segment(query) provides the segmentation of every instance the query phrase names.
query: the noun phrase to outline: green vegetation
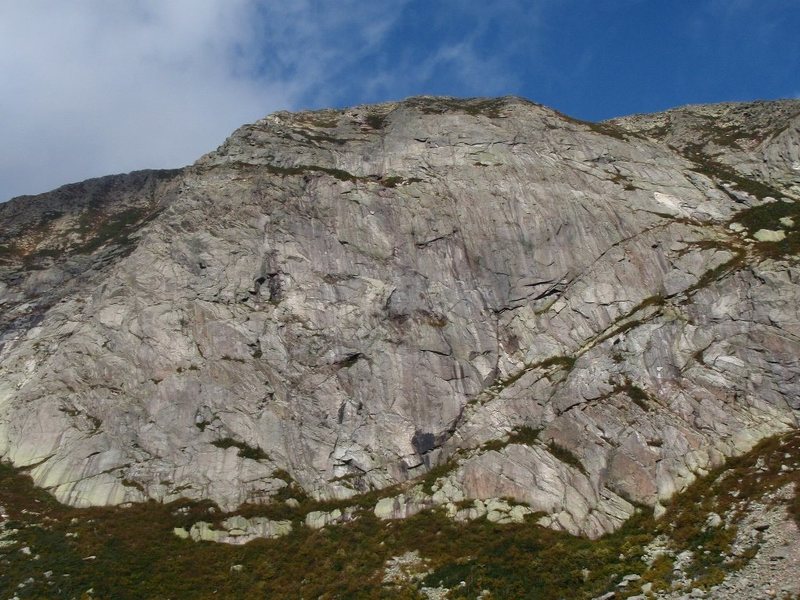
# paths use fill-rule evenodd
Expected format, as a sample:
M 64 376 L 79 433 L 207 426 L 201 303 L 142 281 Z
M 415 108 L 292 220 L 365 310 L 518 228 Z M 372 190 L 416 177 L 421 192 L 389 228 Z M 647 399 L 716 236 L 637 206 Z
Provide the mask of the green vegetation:
M 786 236 L 783 240 L 776 242 L 757 242 L 755 248 L 761 254 L 772 258 L 793 257 L 800 255 L 800 204 L 793 202 L 776 201 L 756 206 L 737 213 L 731 222 L 737 222 L 743 225 L 751 236 L 760 229 L 777 230 L 783 231 Z M 787 226 L 787 218 L 792 224 Z M 784 219 L 783 224 L 780 219 Z
M 537 367 L 545 369 L 552 367 L 556 367 L 565 370 L 569 371 L 573 369 L 577 359 L 572 356 L 565 356 L 553 356 L 538 363 Z
M 402 177 L 398 176 L 392 176 L 382 179 L 382 183 L 385 187 L 392 188 L 396 187 L 397 185 L 401 184 L 406 180 Z
M 697 282 L 691 286 L 684 292 L 687 298 L 694 292 L 700 289 L 704 288 L 721 279 L 728 274 L 739 270 L 745 263 L 746 253 L 740 249 L 733 249 L 734 255 L 731 259 L 715 267 L 704 272 Z
M 689 146 L 682 151 L 686 157 L 696 164 L 695 171 L 717 182 L 726 182 L 731 184 L 738 190 L 749 194 L 760 200 L 769 197 L 779 198 L 782 194 L 768 185 L 751 178 L 746 177 L 733 169 L 716 161 L 704 153 L 702 147 L 696 146 Z M 729 193 L 723 188 L 719 188 L 724 192 Z
M 616 320 L 614 325 L 605 332 L 601 334 L 594 340 L 592 345 L 597 345 L 622 333 L 641 325 L 647 320 L 660 313 L 661 307 L 665 304 L 666 300 L 662 294 L 656 294 L 643 300 L 633 308 L 625 315 Z M 656 307 L 656 311 L 645 318 L 632 318 L 638 313 L 649 307 Z
M 511 444 L 528 445 L 532 445 L 538 441 L 542 429 L 525 426 L 520 426 L 513 430 L 506 439 L 501 439 L 491 440 L 483 444 L 480 448 L 484 451 L 488 451 L 492 450 L 497 451 Z
M 761 229 L 782 230 L 786 236 L 783 240 L 776 242 L 757 242 L 754 249 L 759 255 L 777 259 L 800 256 L 800 205 L 795 202 L 786 202 L 779 200 L 743 209 L 731 218 L 729 224 L 738 223 L 744 226 L 747 232 L 751 236 Z M 727 166 L 723 165 L 704 155 L 701 148 L 691 147 L 685 150 L 685 155 L 697 165 L 696 171 L 716 181 L 730 184 L 737 190 L 751 195 L 763 202 L 767 198 L 779 199 L 783 196 L 781 192 L 758 180 L 746 177 Z M 780 219 L 787 217 L 793 221 L 792 225 L 781 223 Z M 724 186 L 719 184 L 718 188 L 730 196 L 730 192 Z
M 226 354 L 226 355 L 221 356 L 221 360 L 231 362 L 245 363 L 245 360 L 241 358 L 231 356 Z
M 337 500 L 317 500 L 311 497 L 286 473 L 287 485 L 279 490 L 266 504 L 258 503 L 246 503 L 237 508 L 236 513 L 227 513 L 217 512 L 203 520 L 219 523 L 225 518 L 234 514 L 243 516 L 247 518 L 258 517 L 264 517 L 274 520 L 290 520 L 297 529 L 303 527 L 304 520 L 307 513 L 314 511 L 330 512 L 336 509 L 343 509 L 354 506 L 362 510 L 370 511 L 382 496 L 399 492 L 395 487 L 389 488 L 379 492 L 375 490 L 360 494 L 354 498 Z M 272 476 L 283 479 L 275 475 L 281 471 L 277 471 Z
M 291 176 L 304 175 L 310 172 L 318 172 L 327 174 L 341 181 L 345 181 L 356 182 L 370 180 L 368 178 L 357 176 L 346 171 L 339 169 L 324 167 L 316 165 L 302 165 L 291 167 L 281 167 L 274 165 L 263 165 L 263 168 L 272 174 L 284 176 Z
M 733 220 L 740 223 L 746 227 L 749 232 L 754 232 L 760 229 L 776 229 L 781 226 L 780 219 L 787 217 L 795 220 L 800 217 L 800 206 L 793 202 L 776 201 L 756 206 L 738 213 Z
M 254 460 L 269 460 L 269 456 L 260 448 L 250 446 L 247 444 L 229 437 L 211 441 L 211 445 L 225 449 L 232 447 L 238 448 L 238 457 Z
M 340 169 L 325 167 L 317 165 L 301 165 L 290 167 L 281 167 L 274 165 L 264 165 L 258 167 L 266 169 L 269 173 L 282 176 L 295 176 L 306 175 L 314 172 L 327 174 L 341 181 L 345 181 L 355 183 L 361 182 L 366 183 L 376 183 L 388 188 L 393 188 L 399 185 L 418 182 L 423 180 L 416 178 L 405 178 L 397 176 L 391 176 L 383 178 L 378 178 L 374 176 L 359 176 Z
M 800 459 L 800 433 L 793 432 L 784 436 L 778 436 L 762 441 L 748 454 L 728 461 L 727 465 L 716 469 L 707 476 L 698 480 L 683 493 L 673 498 L 665 518 L 657 522 L 655 533 L 667 535 L 681 548 L 692 550 L 696 557 L 686 572 L 696 580 L 695 587 L 707 588 L 718 583 L 727 571 L 739 569 L 754 555 L 754 548 L 745 556 L 726 561 L 737 532 L 736 525 L 707 527 L 706 520 L 712 512 L 721 515 L 728 514 L 732 524 L 740 522 L 746 504 L 752 501 L 769 502 L 764 495 L 794 482 L 796 486 L 795 494 L 788 507 L 791 514 L 800 501 L 800 478 L 797 470 L 785 472 L 780 469 L 789 454 L 792 462 Z M 666 588 L 669 582 L 669 574 L 665 574 L 657 588 Z M 651 573 L 647 578 L 655 580 Z
M 694 124 L 697 131 L 703 134 L 706 141 L 710 141 L 722 146 L 726 146 L 737 150 L 744 148 L 738 141 L 743 140 L 752 144 L 757 144 L 779 133 L 787 127 L 786 122 L 776 125 L 768 126 L 764 123 L 753 122 L 749 119 L 736 123 L 730 123 L 726 125 L 720 125 L 717 119 L 710 116 L 696 115 L 702 118 L 704 122 Z
M 622 185 L 624 190 L 629 191 L 633 191 L 638 189 L 633 183 L 633 181 L 627 176 L 618 171 L 613 174 L 611 181 L 619 185 Z
M 505 106 L 506 103 L 500 99 L 490 99 L 488 100 L 481 100 L 470 102 L 463 108 L 464 112 L 473 116 L 484 116 L 495 119 L 504 117 L 502 110 Z
M 734 125 L 730 125 L 725 127 L 716 127 L 708 130 L 710 139 L 717 144 L 737 149 L 741 148 L 737 141 L 743 138 L 748 139 L 752 138 L 751 134 L 742 128 Z
M 58 258 L 65 254 L 91 254 L 106 244 L 114 244 L 124 252 L 129 252 L 134 246 L 133 233 L 156 216 L 158 211 L 148 207 L 129 208 L 118 212 L 102 212 L 100 207 L 90 203 L 79 220 L 77 228 L 70 232 L 79 236 L 82 241 L 76 245 L 52 248 L 41 247 L 43 243 L 55 239 L 50 232 L 54 220 L 62 215 L 56 212 L 45 213 L 37 223 L 16 234 L 19 240 L 6 240 L 0 246 L 0 260 L 11 263 L 21 263 L 28 269 L 39 268 L 44 260 Z
M 366 124 L 371 128 L 375 130 L 380 130 L 384 128 L 387 122 L 387 116 L 377 113 L 370 113 L 365 120 Z
M 73 250 L 78 253 L 87 254 L 93 252 L 100 247 L 108 243 L 113 243 L 124 246 L 130 245 L 132 241 L 130 235 L 145 223 L 151 220 L 156 216 L 157 212 L 142 208 L 133 208 L 109 215 L 93 215 L 87 212 L 80 222 L 80 232 L 85 241 L 83 245 Z
M 422 309 L 418 309 L 415 313 L 420 319 L 423 322 L 435 328 L 440 329 L 446 327 L 449 322 L 449 320 L 446 315 L 439 313 L 434 313 L 430 311 Z
M 572 117 L 558 111 L 554 111 L 564 120 L 574 124 L 583 126 L 588 128 L 596 133 L 614 138 L 626 142 L 628 137 L 642 138 L 643 136 L 633 132 L 630 132 L 619 126 L 609 122 L 598 122 L 586 121 Z
M 516 372 L 511 374 L 504 378 L 498 377 L 492 384 L 489 389 L 496 394 L 516 383 L 520 379 L 527 373 L 536 369 L 547 369 L 554 368 L 568 372 L 574 368 L 577 358 L 565 354 L 560 356 L 553 356 L 538 362 L 525 365 Z
M 600 134 L 618 139 L 622 141 L 626 141 L 628 137 L 639 137 L 639 136 L 627 131 L 620 127 L 607 122 L 594 122 L 584 121 L 582 123 L 589 127 L 593 131 Z
M 542 429 L 538 428 L 534 428 L 527 426 L 522 426 L 515 429 L 510 435 L 508 440 L 508 444 L 512 444 L 533 445 L 538 439 Z
M 632 383 L 629 379 L 625 379 L 624 383 L 616 387 L 614 392 L 620 392 L 626 394 L 634 403 L 645 411 L 649 412 L 651 408 L 650 404 L 652 400 L 648 393 L 636 384 Z
M 423 491 L 429 495 L 433 494 L 433 487 L 438 479 L 446 476 L 458 467 L 458 461 L 452 457 L 450 459 L 443 463 L 433 467 L 424 475 L 421 481 Z
M 700 479 L 668 506 L 666 514 L 656 522 L 646 511 L 637 512 L 619 531 L 592 541 L 536 526 L 534 517 L 522 524 L 497 525 L 482 519 L 467 524 L 454 522 L 438 511 L 426 511 L 403 521 L 380 522 L 367 509 L 352 523 L 312 531 L 299 524 L 305 511 L 352 505 L 372 507 L 379 496 L 397 493 L 394 489 L 340 502 L 320 503 L 304 497 L 287 472 L 273 475 L 290 481 L 286 495 L 300 500 L 301 508 L 291 508 L 282 501 L 272 505 L 247 505 L 237 512 L 246 516 L 264 514 L 279 518 L 280 511 L 295 522 L 294 532 L 284 538 L 254 541 L 242 547 L 185 541 L 172 534 L 173 527 L 189 528 L 198 520 L 217 522 L 227 516 L 208 502 L 141 503 L 126 507 L 79 509 L 65 507 L 37 487 L 22 472 L 0 464 L 0 503 L 10 515 L 3 528 L 18 530 L 7 538 L 11 544 L 0 547 L 0 589 L 24 598 L 80 598 L 91 588 L 93 598 L 128 600 L 147 598 L 225 599 L 278 598 L 421 599 L 415 582 L 393 588 L 381 583 L 387 559 L 417 549 L 431 569 L 422 584 L 450 586 L 452 599 L 473 599 L 484 590 L 490 591 L 492 600 L 525 599 L 591 598 L 615 588 L 623 575 L 636 572 L 643 577 L 619 594 L 623 597 L 639 593 L 641 584 L 651 582 L 655 589 L 667 589 L 672 582 L 672 557 L 662 556 L 649 569 L 642 560 L 645 546 L 658 535 L 669 536 L 677 550 L 693 549 L 695 558 L 688 568 L 698 587 L 710 587 L 728 571 L 742 567 L 749 556 L 725 562 L 736 527 L 704 527 L 710 512 L 733 514 L 732 523 L 736 523 L 742 501 L 770 502 L 764 495 L 800 479 L 798 471 L 780 471 L 781 464 L 800 461 L 800 432 L 763 441 L 752 452 Z M 790 511 L 800 520 L 800 496 L 791 500 Z
M 509 441 L 505 439 L 494 439 L 486 442 L 480 446 L 482 451 L 498 451 L 504 448 L 509 445 Z
M 299 122 L 319 128 L 328 129 L 337 128 L 339 115 L 337 111 L 318 111 L 316 112 L 308 112 L 296 114 L 295 117 Z
M 338 138 L 327 134 L 319 133 L 313 133 L 309 131 L 300 129 L 295 129 L 295 132 L 301 135 L 305 138 L 316 142 L 333 143 L 339 145 L 345 145 L 349 140 L 345 138 Z
M 423 181 L 419 178 L 406 178 L 399 176 L 388 176 L 390 177 L 385 177 L 380 180 L 381 185 L 388 188 L 394 188 L 400 185 L 404 185 Z
M 143 493 L 145 492 L 145 488 L 140 483 L 133 480 L 127 479 L 122 479 L 121 484 L 126 487 L 131 487 L 136 489 Z
M 578 457 L 570 450 L 554 441 L 547 442 L 547 448 L 550 453 L 560 461 L 578 470 L 585 475 L 587 473 L 584 466 Z
M 497 99 L 483 99 L 477 98 L 467 99 L 445 98 L 417 98 L 406 101 L 425 114 L 442 114 L 448 112 L 462 112 L 474 116 L 482 116 L 494 119 L 504 117 L 502 110 L 505 108 L 507 101 L 501 98 Z

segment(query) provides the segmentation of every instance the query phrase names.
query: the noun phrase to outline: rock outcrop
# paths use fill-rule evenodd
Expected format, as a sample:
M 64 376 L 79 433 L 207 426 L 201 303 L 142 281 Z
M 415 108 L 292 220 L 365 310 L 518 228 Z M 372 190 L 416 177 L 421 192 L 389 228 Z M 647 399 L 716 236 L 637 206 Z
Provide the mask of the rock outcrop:
M 522 99 L 468 100 L 416 98 L 398 103 L 295 114 L 278 113 L 236 131 L 221 147 L 185 169 L 104 178 L 0 205 L 0 457 L 29 468 L 36 483 L 71 505 L 113 504 L 148 499 L 209 498 L 228 511 L 245 502 L 267 502 L 291 481 L 316 498 L 347 498 L 429 474 L 432 504 L 508 498 L 547 514 L 549 525 L 592 536 L 616 529 L 640 503 L 656 509 L 706 471 L 771 434 L 796 426 L 800 397 L 800 293 L 797 254 L 800 247 L 800 101 L 698 107 L 598 124 L 580 122 Z
M 253 517 L 248 519 L 241 516 L 233 516 L 216 525 L 203 521 L 195 522 L 188 531 L 184 528 L 174 528 L 174 534 L 183 539 L 190 538 L 195 541 L 209 541 L 237 545 L 244 544 L 255 539 L 270 539 L 288 535 L 292 529 L 291 521 L 282 520 L 276 521 L 261 517 Z

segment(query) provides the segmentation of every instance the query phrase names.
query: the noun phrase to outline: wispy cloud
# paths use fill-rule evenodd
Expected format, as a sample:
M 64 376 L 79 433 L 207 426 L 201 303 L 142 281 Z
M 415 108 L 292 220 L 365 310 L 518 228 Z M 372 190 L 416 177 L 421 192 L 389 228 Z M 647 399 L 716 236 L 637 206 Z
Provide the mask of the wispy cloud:
M 258 36 L 262 44 L 259 75 L 273 81 L 281 81 L 283 86 L 289 89 L 295 102 L 301 106 L 319 106 L 339 103 L 354 96 L 353 91 L 358 88 L 371 69 L 375 67 L 375 57 L 384 50 L 383 43 L 411 0 L 375 0 L 368 2 L 357 0 L 339 0 L 335 2 L 320 2 L 316 0 L 294 0 L 290 2 L 263 2 L 258 5 Z
M 396 97 L 414 94 L 491 95 L 518 93 L 522 85 L 521 69 L 526 61 L 535 60 L 539 50 L 538 44 L 544 11 L 549 5 L 549 0 L 496 0 L 490 3 L 466 3 L 459 0 L 440 0 L 435 3 L 418 1 L 407 3 L 401 22 L 402 30 L 393 32 L 395 36 L 406 35 L 422 43 L 400 44 L 383 58 L 386 62 L 382 68 L 372 69 L 364 79 L 366 95 L 371 98 Z M 424 23 L 424 32 L 420 34 L 418 23 Z

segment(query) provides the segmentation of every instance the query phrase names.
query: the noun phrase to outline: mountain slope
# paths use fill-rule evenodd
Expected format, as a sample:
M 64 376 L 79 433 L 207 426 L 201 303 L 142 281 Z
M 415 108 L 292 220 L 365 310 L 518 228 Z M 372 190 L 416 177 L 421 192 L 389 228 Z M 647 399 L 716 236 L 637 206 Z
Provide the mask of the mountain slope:
M 416 98 L 399 103 L 297 114 L 279 113 L 237 131 L 219 149 L 178 172 L 135 174 L 83 184 L 0 207 L 3 241 L 0 377 L 0 453 L 64 502 L 82 507 L 150 499 L 209 498 L 228 511 L 245 502 L 265 503 L 303 491 L 318 499 L 345 498 L 392 486 L 393 501 L 375 506 L 382 519 L 407 516 L 435 504 L 464 519 L 467 501 L 508 497 L 541 514 L 541 524 L 594 537 L 619 528 L 640 503 L 661 512 L 668 499 L 730 456 L 746 452 L 761 438 L 796 427 L 800 343 L 798 274 L 797 102 L 761 103 L 754 127 L 738 105 L 660 115 L 596 124 L 579 122 L 521 99 L 471 100 Z M 735 149 L 718 151 L 718 140 L 694 124 L 736 123 Z M 425 486 L 404 483 L 427 474 Z

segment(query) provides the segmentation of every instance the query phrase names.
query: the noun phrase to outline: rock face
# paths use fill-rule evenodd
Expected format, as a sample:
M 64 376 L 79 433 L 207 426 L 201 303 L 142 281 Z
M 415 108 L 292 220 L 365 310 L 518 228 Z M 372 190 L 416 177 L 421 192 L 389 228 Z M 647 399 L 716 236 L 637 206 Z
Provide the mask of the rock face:
M 549 525 L 592 536 L 618 528 L 639 503 L 658 508 L 699 475 L 770 434 L 796 426 L 800 400 L 800 293 L 797 254 L 800 243 L 800 101 L 691 108 L 597 124 L 583 123 L 518 98 L 460 101 L 443 98 L 415 98 L 399 103 L 296 114 L 278 113 L 238 130 L 218 149 L 184 170 L 108 177 L 0 205 L 0 457 L 29 468 L 35 482 L 69 504 L 88 505 L 154 499 L 209 498 L 228 510 L 244 502 L 267 502 L 291 479 L 316 498 L 345 498 L 409 480 L 438 469 L 432 492 L 450 490 L 440 502 L 510 498 L 546 513 Z
M 651 115 L 636 115 L 613 120 L 609 122 L 631 132 L 645 135 L 663 142 L 702 163 L 711 161 L 727 167 L 745 176 L 768 182 L 771 186 L 797 195 L 800 191 L 797 180 L 800 175 L 800 147 L 797 142 L 800 131 L 800 117 L 797 100 L 689 106 Z

